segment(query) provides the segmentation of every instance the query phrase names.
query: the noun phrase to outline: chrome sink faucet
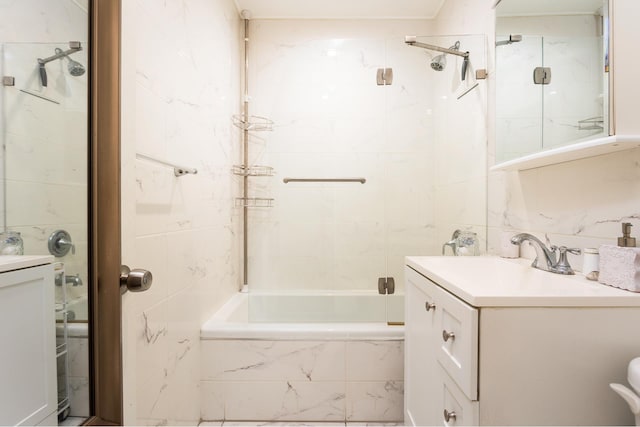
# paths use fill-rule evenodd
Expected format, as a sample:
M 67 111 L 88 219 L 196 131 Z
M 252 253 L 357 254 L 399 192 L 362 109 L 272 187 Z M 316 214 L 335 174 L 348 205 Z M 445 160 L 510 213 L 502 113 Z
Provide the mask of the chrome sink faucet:
M 530 266 L 535 268 L 554 273 L 567 275 L 571 275 L 575 274 L 567 259 L 567 253 L 579 255 L 582 250 L 575 248 L 568 248 L 565 246 L 558 247 L 554 245 L 549 248 L 541 241 L 533 235 L 526 233 L 521 233 L 511 237 L 511 244 L 518 245 L 525 241 L 529 241 L 536 251 L 536 257 Z M 559 258 L 557 261 L 555 251 L 559 251 Z

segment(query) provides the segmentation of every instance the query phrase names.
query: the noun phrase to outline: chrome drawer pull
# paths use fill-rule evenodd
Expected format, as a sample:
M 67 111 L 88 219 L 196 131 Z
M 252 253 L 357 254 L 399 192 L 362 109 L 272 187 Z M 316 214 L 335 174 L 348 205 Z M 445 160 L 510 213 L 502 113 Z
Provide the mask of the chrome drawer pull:
M 427 301 L 426 303 L 425 301 L 425 308 L 427 312 L 428 312 L 433 309 L 435 310 L 436 306 L 436 304 L 435 303 L 431 303 Z
M 452 420 L 456 421 L 456 413 L 453 411 L 450 412 L 445 409 L 444 410 L 444 418 L 445 422 L 449 422 Z
M 453 341 L 455 338 L 455 333 L 453 332 L 448 332 L 445 330 L 443 330 L 442 335 L 444 341 L 446 342 L 450 339 Z

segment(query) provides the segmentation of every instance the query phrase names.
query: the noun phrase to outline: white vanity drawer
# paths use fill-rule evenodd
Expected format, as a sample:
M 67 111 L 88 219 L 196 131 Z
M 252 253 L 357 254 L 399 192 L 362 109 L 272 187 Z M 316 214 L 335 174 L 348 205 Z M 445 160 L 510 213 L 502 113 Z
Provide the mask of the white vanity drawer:
M 437 359 L 451 377 L 459 386 L 469 399 L 478 400 L 478 310 L 437 286 L 438 293 L 437 297 L 439 326 L 437 333 Z
M 479 424 L 479 402 L 470 400 L 459 388 L 444 370 L 440 369 L 438 378 L 440 390 L 440 407 L 438 424 L 446 426 L 470 426 Z
M 443 289 L 435 283 L 409 268 L 407 268 L 407 279 L 414 284 L 432 300 L 433 307 L 431 311 L 435 317 L 431 325 L 426 328 L 430 330 L 430 337 L 437 360 L 470 400 L 478 400 L 478 310 Z

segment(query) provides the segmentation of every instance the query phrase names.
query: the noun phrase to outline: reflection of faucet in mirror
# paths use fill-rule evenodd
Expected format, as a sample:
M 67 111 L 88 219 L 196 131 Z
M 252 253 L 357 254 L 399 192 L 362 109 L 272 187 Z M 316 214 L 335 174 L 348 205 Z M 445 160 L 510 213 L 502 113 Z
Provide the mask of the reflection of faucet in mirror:
M 521 233 L 511 237 L 511 243 L 515 245 L 519 245 L 526 240 L 532 245 L 536 252 L 536 257 L 530 266 L 545 271 L 560 274 L 571 275 L 575 274 L 568 262 L 567 257 L 567 253 L 571 253 L 577 255 L 581 253 L 580 249 L 570 248 L 563 246 L 558 247 L 554 245 L 549 248 L 541 241 L 533 235 L 526 233 Z M 556 261 L 556 250 L 560 255 L 559 260 Z
M 82 279 L 81 279 L 79 274 L 75 274 L 77 275 L 67 275 L 65 278 L 65 282 L 66 284 L 70 284 L 74 287 L 81 286 L 83 285 Z
M 457 255 L 457 249 L 456 251 L 457 244 L 457 240 L 462 230 L 456 229 L 453 233 L 450 241 L 447 242 L 443 244 L 442 249 L 442 255 L 445 255 L 445 248 L 448 246 L 452 249 L 453 255 Z

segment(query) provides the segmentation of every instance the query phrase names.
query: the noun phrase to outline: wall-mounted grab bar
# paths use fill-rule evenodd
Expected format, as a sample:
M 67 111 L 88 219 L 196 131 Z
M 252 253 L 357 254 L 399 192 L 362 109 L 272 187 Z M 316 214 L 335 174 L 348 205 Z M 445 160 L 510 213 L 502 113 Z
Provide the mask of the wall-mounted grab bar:
M 358 182 L 362 184 L 366 183 L 366 178 L 287 178 L 289 177 L 283 179 L 283 182 L 286 184 L 290 182 Z
M 174 173 L 176 177 L 182 176 L 188 174 L 197 174 L 197 169 L 193 168 L 189 168 L 180 166 L 161 160 L 145 155 L 146 154 L 137 153 L 136 158 L 150 161 L 158 163 L 162 165 L 170 167 L 174 169 Z

